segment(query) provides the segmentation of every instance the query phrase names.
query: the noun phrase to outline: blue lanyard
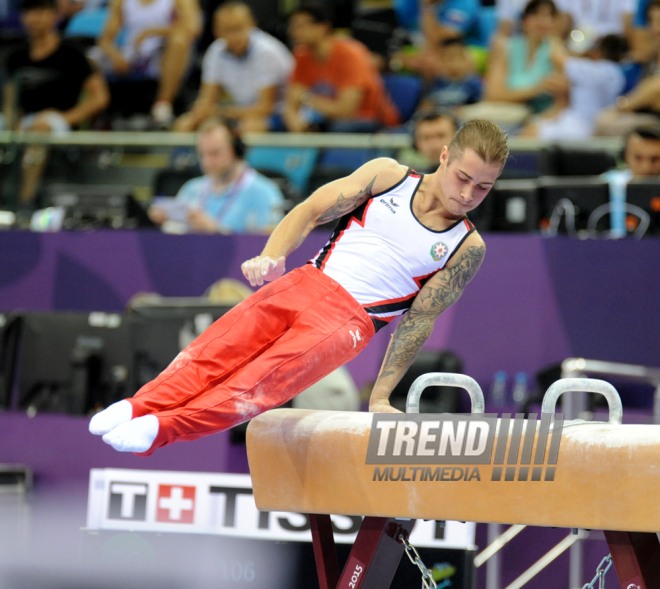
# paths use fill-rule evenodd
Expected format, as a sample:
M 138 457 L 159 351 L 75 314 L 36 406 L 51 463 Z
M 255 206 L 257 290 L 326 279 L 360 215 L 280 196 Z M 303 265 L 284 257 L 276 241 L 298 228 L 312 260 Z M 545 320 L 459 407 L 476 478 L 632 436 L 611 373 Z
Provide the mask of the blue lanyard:
M 218 214 L 214 216 L 218 224 L 220 224 L 228 212 L 235 199 L 238 195 L 248 177 L 249 168 L 245 166 L 238 177 L 225 192 L 223 196 L 225 197 L 224 201 Z M 201 200 L 200 201 L 200 209 L 205 210 L 207 201 L 213 193 L 212 190 L 212 180 L 210 177 Z

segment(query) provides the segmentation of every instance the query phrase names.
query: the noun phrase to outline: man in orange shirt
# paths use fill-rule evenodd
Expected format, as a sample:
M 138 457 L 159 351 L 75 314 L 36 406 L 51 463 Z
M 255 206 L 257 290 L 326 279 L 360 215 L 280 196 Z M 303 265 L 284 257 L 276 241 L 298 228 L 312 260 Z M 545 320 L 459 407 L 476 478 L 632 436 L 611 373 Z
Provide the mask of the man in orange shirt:
M 333 35 L 332 23 L 324 6 L 314 3 L 303 3 L 291 14 L 289 22 L 289 33 L 293 44 L 296 63 L 285 98 L 284 122 L 289 131 L 325 130 L 337 132 L 373 132 L 384 126 L 396 125 L 400 117 L 386 93 L 383 83 L 366 47 L 355 40 L 338 38 Z

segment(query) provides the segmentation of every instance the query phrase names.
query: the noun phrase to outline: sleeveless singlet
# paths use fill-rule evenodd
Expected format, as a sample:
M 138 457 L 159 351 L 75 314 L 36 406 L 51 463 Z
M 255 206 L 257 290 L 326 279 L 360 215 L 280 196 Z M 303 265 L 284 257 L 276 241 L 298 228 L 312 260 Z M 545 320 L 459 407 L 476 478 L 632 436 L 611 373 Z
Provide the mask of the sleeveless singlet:
M 145 3 L 140 0 L 122 0 L 122 18 L 127 37 L 122 49 L 125 58 L 132 63 L 144 61 L 148 62 L 154 59 L 160 59 L 159 52 L 164 45 L 165 38 L 161 36 L 151 36 L 146 38 L 139 47 L 134 44 L 141 31 L 156 28 L 166 28 L 172 24 L 175 7 L 174 0 L 155 0 Z M 147 68 L 145 63 L 142 68 Z
M 376 331 L 407 311 L 423 285 L 437 272 L 441 270 L 475 227 L 465 215 L 446 230 L 436 231 L 427 228 L 416 218 L 412 208 L 413 199 L 424 177 L 409 169 L 405 177 L 397 184 L 385 192 L 371 197 L 361 206 L 341 218 L 328 242 L 310 262 L 346 289 L 364 308 L 371 317 Z

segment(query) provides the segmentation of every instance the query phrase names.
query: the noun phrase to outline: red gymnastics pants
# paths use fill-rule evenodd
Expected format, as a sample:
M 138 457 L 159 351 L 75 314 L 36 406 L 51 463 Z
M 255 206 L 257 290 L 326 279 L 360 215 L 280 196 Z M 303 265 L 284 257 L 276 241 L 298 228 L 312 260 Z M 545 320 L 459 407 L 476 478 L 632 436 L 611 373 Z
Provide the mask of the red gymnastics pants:
M 192 440 L 225 430 L 286 402 L 340 366 L 357 356 L 374 334 L 373 323 L 365 311 L 346 290 L 309 263 L 268 284 L 225 314 L 179 354 L 157 378 L 140 389 L 130 401 L 133 408 L 133 418 L 153 413 L 159 419 L 159 432 L 152 446 L 144 455 L 150 455 L 156 448 L 178 441 Z

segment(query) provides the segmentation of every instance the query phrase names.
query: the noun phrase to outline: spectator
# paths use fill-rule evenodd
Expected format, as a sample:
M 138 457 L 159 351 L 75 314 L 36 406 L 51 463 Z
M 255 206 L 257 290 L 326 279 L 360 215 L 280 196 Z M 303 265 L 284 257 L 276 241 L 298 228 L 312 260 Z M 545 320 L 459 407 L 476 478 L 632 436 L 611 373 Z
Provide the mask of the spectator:
M 627 185 L 633 178 L 656 177 L 660 176 L 660 125 L 651 124 L 636 127 L 626 134 L 623 153 L 623 158 L 626 165 L 626 169 L 614 169 L 602 174 L 602 178 L 609 183 L 610 201 L 610 236 L 614 238 L 626 237 L 628 225 L 625 208 Z
M 546 115 L 540 120 L 528 126 L 520 135 L 535 136 L 547 141 L 573 140 L 588 139 L 593 135 L 595 120 L 600 111 L 613 104 L 625 87 L 625 77 L 619 63 L 628 49 L 625 38 L 614 35 L 606 35 L 598 44 L 596 49 L 587 53 L 587 57 L 570 57 L 558 40 L 553 45 L 553 61 L 558 71 L 564 74 L 568 82 L 568 92 L 565 98 L 557 101 L 552 113 Z
M 496 12 L 498 23 L 498 34 L 504 37 L 508 37 L 517 32 L 516 27 L 520 20 L 526 4 L 526 0 L 495 0 Z
M 181 116 L 175 123 L 175 129 L 181 131 L 192 131 L 205 119 L 213 114 L 237 121 L 242 132 L 263 132 L 270 128 L 270 119 L 282 98 L 285 84 L 293 68 L 293 57 L 287 48 L 278 40 L 257 28 L 250 8 L 242 2 L 231 1 L 220 6 L 214 15 L 216 40 L 210 46 L 205 55 L 202 68 L 202 83 L 198 98 L 191 111 Z M 230 102 L 220 107 L 217 103 L 223 91 L 229 95 Z
M 423 98 L 421 108 L 426 109 L 437 107 L 451 107 L 474 103 L 480 101 L 482 90 L 482 79 L 476 72 L 474 63 L 462 38 L 451 38 L 444 41 L 442 51 L 443 59 L 439 66 L 438 74 L 430 82 Z
M 284 117 L 285 126 L 292 132 L 301 132 L 316 128 L 339 132 L 374 132 L 384 125 L 397 125 L 399 115 L 387 96 L 380 75 L 371 61 L 369 53 L 365 46 L 354 40 L 334 37 L 330 18 L 323 5 L 310 3 L 301 5 L 290 15 L 289 26 L 290 37 L 294 45 L 295 66 L 286 95 Z
M 26 131 L 63 133 L 102 111 L 109 104 L 109 93 L 103 76 L 94 69 L 82 52 L 62 41 L 57 31 L 57 6 L 54 0 L 21 0 L 21 20 L 27 35 L 27 46 L 15 50 L 7 58 L 8 81 L 5 88 L 5 115 L 8 128 L 19 128 Z M 26 148 L 23 159 L 20 201 L 24 204 L 33 202 L 47 158 L 47 151 L 45 145 L 31 145 Z
M 393 6 L 400 25 L 412 32 L 422 28 L 424 35 L 426 46 L 434 46 L 448 38 L 465 37 L 470 44 L 481 42 L 478 22 L 481 5 L 479 0 L 393 0 Z
M 431 173 L 437 169 L 442 148 L 450 143 L 459 126 L 458 120 L 450 110 L 441 108 L 432 109 L 419 111 L 411 122 L 413 126 L 412 132 L 413 146 L 414 150 L 407 149 L 402 151 L 398 156 L 398 160 L 420 172 Z
M 187 181 L 180 190 L 174 202 L 156 202 L 149 208 L 149 217 L 160 226 L 167 221 L 179 221 L 186 225 L 186 229 L 198 233 L 269 233 L 283 216 L 284 199 L 279 189 L 274 183 L 251 168 L 243 159 L 245 147 L 227 122 L 212 117 L 200 125 L 197 143 L 198 155 L 204 176 Z
M 631 177 L 639 177 L 660 176 L 660 125 L 653 124 L 651 125 L 643 125 L 636 127 L 629 132 L 625 139 L 624 153 L 623 158 Z
M 461 118 L 483 117 L 492 119 L 511 130 L 517 128 L 532 113 L 539 113 L 551 106 L 553 101 L 552 94 L 559 91 L 563 86 L 562 79 L 554 70 L 550 55 L 551 45 L 550 40 L 556 29 L 557 10 L 553 0 L 529 0 L 523 12 L 521 25 L 522 33 L 509 38 L 498 38 L 494 44 L 485 81 L 484 98 L 488 102 L 461 109 L 460 114 Z
M 153 79 L 159 81 L 156 98 L 151 108 L 151 114 L 157 125 L 168 126 L 174 121 L 172 104 L 180 88 L 189 60 L 193 43 L 201 30 L 201 14 L 197 0 L 112 0 L 109 9 L 109 17 L 104 30 L 97 43 L 105 56 L 104 62 L 110 81 L 132 81 L 140 79 Z M 121 30 L 127 37 L 120 48 L 117 40 Z
M 479 23 L 479 15 L 481 8 L 479 0 L 395 0 L 393 4 L 399 21 L 411 34 L 417 46 L 408 46 L 394 56 L 390 62 L 390 67 L 395 71 L 403 69 L 417 73 L 427 80 L 435 77 L 445 60 L 445 41 L 464 38 L 466 44 L 471 46 L 472 60 L 478 61 L 480 70 L 484 69 L 486 51 L 482 48 L 488 43 L 488 39 L 482 39 Z M 423 35 L 416 34 L 421 22 Z
M 660 77 L 658 73 L 660 69 L 660 0 L 653 0 L 648 8 L 648 15 L 649 29 L 653 44 L 653 49 L 651 58 L 645 65 L 642 72 L 642 80 L 629 92 L 617 100 L 616 106 L 603 112 L 598 120 L 596 134 L 602 136 L 618 136 L 625 135 L 633 128 L 642 124 L 651 124 L 657 122 L 660 115 Z

